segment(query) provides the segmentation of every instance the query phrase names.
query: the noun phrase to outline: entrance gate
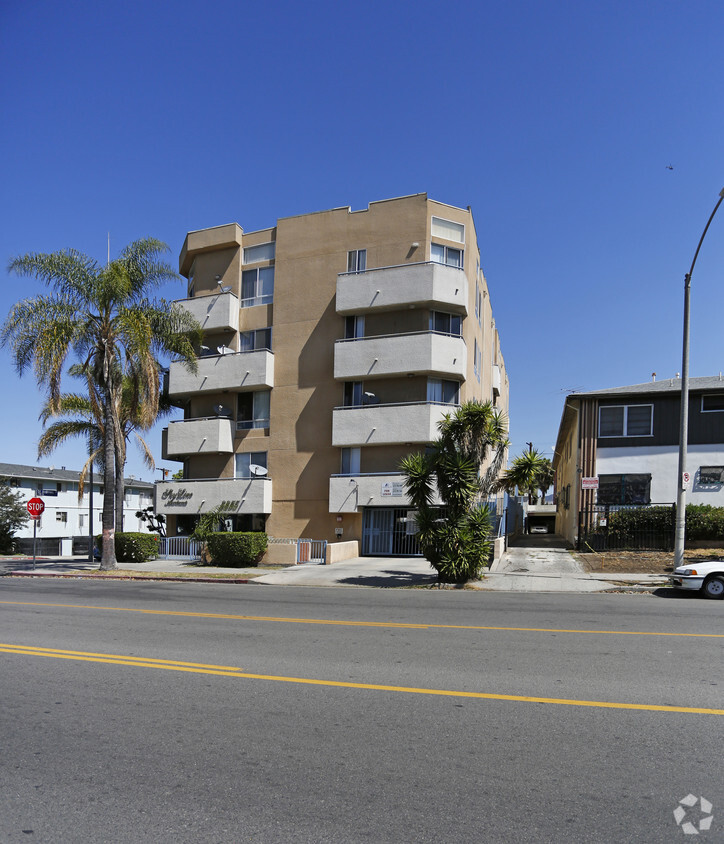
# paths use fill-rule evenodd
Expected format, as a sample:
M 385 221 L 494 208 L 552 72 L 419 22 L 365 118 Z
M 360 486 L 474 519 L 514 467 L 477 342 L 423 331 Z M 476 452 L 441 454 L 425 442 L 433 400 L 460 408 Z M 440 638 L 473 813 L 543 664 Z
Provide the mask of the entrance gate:
M 362 556 L 422 556 L 419 547 L 417 536 L 417 526 L 414 516 L 414 511 L 406 508 L 365 508 L 363 513 Z

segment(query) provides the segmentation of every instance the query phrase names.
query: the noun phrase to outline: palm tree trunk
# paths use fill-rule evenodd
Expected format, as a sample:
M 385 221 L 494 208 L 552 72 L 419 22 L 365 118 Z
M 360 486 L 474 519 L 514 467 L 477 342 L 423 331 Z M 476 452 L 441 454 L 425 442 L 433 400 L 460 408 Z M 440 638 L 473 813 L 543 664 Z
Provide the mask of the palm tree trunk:
M 107 387 L 104 391 L 104 413 L 105 417 L 104 448 L 105 463 L 104 468 L 104 498 L 102 516 L 102 557 L 100 565 L 101 570 L 112 570 L 117 568 L 115 549 L 115 524 L 114 520 L 115 478 L 115 442 L 112 412 L 112 400 L 110 391 Z
M 123 520 L 124 498 L 125 489 L 124 488 L 124 468 L 120 457 L 117 453 L 116 458 L 116 476 L 115 499 L 115 524 L 116 528 L 119 532 L 123 532 Z

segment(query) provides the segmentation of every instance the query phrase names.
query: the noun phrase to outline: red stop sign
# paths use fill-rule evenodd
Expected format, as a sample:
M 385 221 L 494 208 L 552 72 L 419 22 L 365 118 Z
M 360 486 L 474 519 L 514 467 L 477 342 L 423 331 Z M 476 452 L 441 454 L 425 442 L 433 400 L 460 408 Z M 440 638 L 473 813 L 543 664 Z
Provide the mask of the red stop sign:
M 28 501 L 26 506 L 31 518 L 36 519 L 40 518 L 40 517 L 44 511 L 45 507 L 43 500 L 37 496 Z

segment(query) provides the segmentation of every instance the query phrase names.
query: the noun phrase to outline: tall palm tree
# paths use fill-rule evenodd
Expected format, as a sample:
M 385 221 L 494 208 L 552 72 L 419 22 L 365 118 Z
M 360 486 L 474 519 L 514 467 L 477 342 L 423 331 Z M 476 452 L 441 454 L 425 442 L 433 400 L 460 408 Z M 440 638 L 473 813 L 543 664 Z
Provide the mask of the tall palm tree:
M 490 492 L 503 460 L 508 444 L 506 418 L 489 403 L 473 402 L 465 404 L 452 415 L 448 415 L 438 424 L 439 435 L 428 454 L 417 453 L 402 459 L 401 468 L 406 475 L 405 484 L 412 505 L 417 512 L 418 536 L 422 552 L 436 570 L 441 582 L 463 582 L 479 575 L 489 556 L 491 524 L 489 511 L 484 502 Z M 435 505 L 436 492 L 442 502 L 441 507 Z M 483 473 L 481 468 L 486 462 L 489 467 Z
M 149 300 L 149 292 L 166 281 L 178 279 L 176 272 L 160 257 L 169 247 L 151 237 L 126 245 L 119 257 L 102 267 L 95 259 L 71 249 L 53 253 L 32 253 L 10 260 L 9 271 L 22 276 L 36 277 L 51 289 L 50 294 L 24 299 L 12 307 L 0 333 L 0 343 L 10 346 L 18 374 L 32 368 L 39 384 L 47 388 L 51 405 L 59 406 L 61 377 L 72 353 L 98 389 L 103 420 L 104 491 L 101 569 L 115 569 L 114 516 L 116 452 L 121 439 L 120 398 L 124 375 L 130 379 L 135 403 L 145 402 L 151 413 L 158 409 L 160 368 L 158 354 L 177 354 L 193 370 L 197 364 L 193 345 L 200 343 L 201 331 L 197 321 L 185 311 L 162 300 Z
M 38 442 L 38 457 L 46 457 L 68 440 L 79 437 L 90 442 L 89 457 L 81 470 L 79 480 L 79 500 L 82 496 L 85 480 L 92 463 L 97 463 L 104 470 L 103 458 L 104 420 L 97 389 L 90 379 L 87 380 L 88 394 L 61 394 L 56 404 L 48 399 L 41 410 L 40 419 L 46 427 Z M 148 415 L 144 404 L 133 406 L 132 385 L 125 379 L 120 393 L 121 403 L 117 410 L 122 437 L 117 444 L 115 467 L 116 484 L 115 497 L 115 524 L 117 531 L 123 528 L 124 484 L 125 468 L 128 442 L 133 434 L 146 466 L 152 470 L 156 467 L 151 450 L 139 431 L 147 430 L 156 421 Z M 159 410 L 156 418 L 168 414 L 172 408 L 162 395 L 159 401 Z M 69 368 L 70 374 L 83 375 L 79 366 Z M 57 420 L 48 426 L 50 419 Z

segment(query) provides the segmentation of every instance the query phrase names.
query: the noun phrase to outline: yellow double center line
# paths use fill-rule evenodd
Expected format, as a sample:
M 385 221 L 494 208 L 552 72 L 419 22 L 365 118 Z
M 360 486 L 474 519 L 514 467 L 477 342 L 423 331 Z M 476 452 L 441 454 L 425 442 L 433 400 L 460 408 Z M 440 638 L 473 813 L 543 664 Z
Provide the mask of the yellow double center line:
M 327 687 L 474 699 L 565 705 L 571 706 L 676 713 L 716 715 L 724 716 L 724 709 L 596 701 L 488 693 L 349 682 L 253 673 L 244 671 L 237 667 L 216 665 L 114 654 L 97 653 L 0 643 L 0 653 L 81 661 L 212 675 Z

